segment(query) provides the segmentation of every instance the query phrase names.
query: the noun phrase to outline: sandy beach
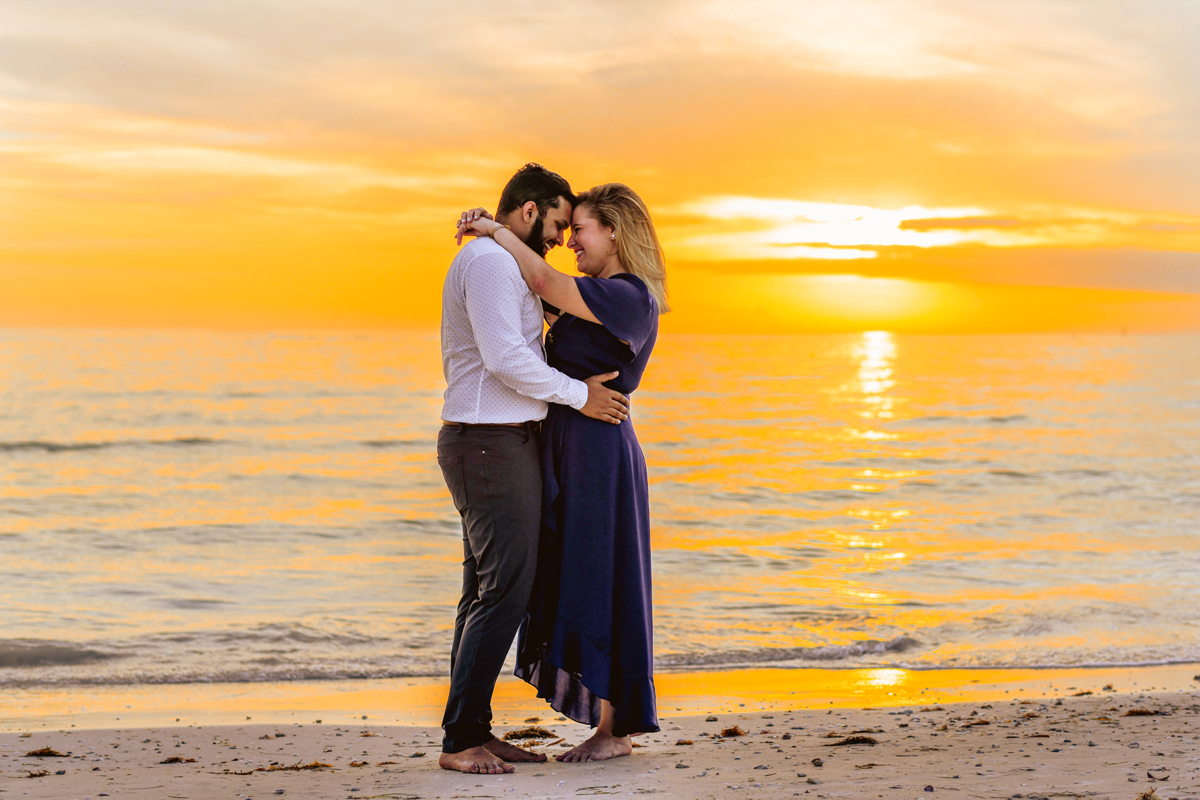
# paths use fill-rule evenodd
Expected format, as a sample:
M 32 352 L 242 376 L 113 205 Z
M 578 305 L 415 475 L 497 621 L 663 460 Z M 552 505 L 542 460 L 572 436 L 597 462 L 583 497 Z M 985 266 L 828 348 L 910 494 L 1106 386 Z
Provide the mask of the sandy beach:
M 662 733 L 639 737 L 633 757 L 595 764 L 524 764 L 506 776 L 471 776 L 445 772 L 437 767 L 441 731 L 434 725 L 393 725 L 339 714 L 337 718 L 273 724 L 250 721 L 240 725 L 182 724 L 121 728 L 22 729 L 10 717 L 0 738 L 0 797 L 75 798 L 389 798 L 564 797 L 655 794 L 679 798 L 784 797 L 1129 798 L 1154 789 L 1158 798 L 1200 798 L 1200 682 L 1172 691 L 1129 691 L 1129 686 L 1093 686 L 1118 671 L 1083 671 L 1056 676 L 1060 685 L 1032 695 L 1007 689 L 1006 699 L 869 707 L 756 708 L 714 703 L 713 714 L 664 714 Z M 500 735 L 535 724 L 553 735 L 532 739 L 531 748 L 551 755 L 587 737 L 586 728 L 544 712 L 496 728 Z M 1124 677 L 1144 679 L 1156 671 L 1129 670 Z M 1156 675 L 1180 679 L 1180 667 Z M 31 755 L 46 749 L 63 755 Z

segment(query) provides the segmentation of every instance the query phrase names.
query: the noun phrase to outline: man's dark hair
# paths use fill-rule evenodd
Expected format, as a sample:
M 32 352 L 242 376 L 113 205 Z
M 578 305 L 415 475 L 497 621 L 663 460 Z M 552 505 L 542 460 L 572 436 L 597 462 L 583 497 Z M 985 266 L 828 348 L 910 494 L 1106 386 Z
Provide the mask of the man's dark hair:
M 539 164 L 531 162 L 522 167 L 509 181 L 503 189 L 497 210 L 497 215 L 508 214 L 520 208 L 529 201 L 534 201 L 537 205 L 539 217 L 544 216 L 548 210 L 558 205 L 558 198 L 563 197 L 571 204 L 575 204 L 575 197 L 568 182 L 560 175 L 547 169 Z

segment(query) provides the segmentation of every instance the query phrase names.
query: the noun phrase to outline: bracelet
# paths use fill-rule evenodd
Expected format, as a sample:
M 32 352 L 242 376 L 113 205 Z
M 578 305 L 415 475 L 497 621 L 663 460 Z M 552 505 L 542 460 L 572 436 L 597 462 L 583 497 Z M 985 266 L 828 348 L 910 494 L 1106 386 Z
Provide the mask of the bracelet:
M 488 235 L 489 237 L 494 239 L 497 232 L 502 229 L 507 229 L 511 230 L 511 226 L 503 224 L 498 224 Z

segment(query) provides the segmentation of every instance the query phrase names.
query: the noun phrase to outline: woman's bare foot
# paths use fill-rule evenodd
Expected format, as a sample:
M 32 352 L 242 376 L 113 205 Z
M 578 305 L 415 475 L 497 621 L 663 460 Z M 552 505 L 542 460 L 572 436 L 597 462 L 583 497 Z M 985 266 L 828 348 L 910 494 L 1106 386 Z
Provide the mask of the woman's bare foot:
M 632 751 L 632 741 L 630 737 L 615 737 L 598 729 L 587 741 L 556 757 L 559 762 L 571 762 L 600 761 L 630 755 Z
M 512 773 L 516 769 L 490 752 L 482 746 L 470 748 L 456 753 L 442 753 L 439 759 L 439 766 L 443 769 L 475 774 L 489 774 Z
M 532 762 L 537 763 L 544 762 L 548 759 L 545 754 L 535 753 L 513 745 L 496 738 L 494 738 L 482 746 L 488 751 L 507 762 Z

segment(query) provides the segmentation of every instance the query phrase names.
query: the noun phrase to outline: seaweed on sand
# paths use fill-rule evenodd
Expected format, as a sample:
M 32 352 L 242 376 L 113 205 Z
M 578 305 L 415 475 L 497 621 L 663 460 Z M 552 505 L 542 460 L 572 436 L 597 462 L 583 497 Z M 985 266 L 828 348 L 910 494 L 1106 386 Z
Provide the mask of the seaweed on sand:
M 553 741 L 545 742 L 539 739 L 533 739 L 520 742 L 516 746 L 531 752 L 535 752 L 535 748 L 542 747 L 550 747 L 565 741 L 565 737 L 560 737 Z
M 328 768 L 332 768 L 332 765 L 314 760 L 309 764 L 305 765 L 298 762 L 296 764 L 288 766 L 272 765 L 267 768 L 259 768 L 254 771 L 292 771 L 315 770 Z
M 32 757 L 41 758 L 48 757 L 65 758 L 67 755 L 47 747 L 25 753 L 25 757 Z
M 506 741 L 510 741 L 528 739 L 545 739 L 556 738 L 554 733 L 540 726 L 530 726 L 525 728 L 510 731 L 504 734 L 502 738 Z
M 875 745 L 879 743 L 875 738 L 868 736 L 850 736 L 839 741 L 826 744 L 825 746 L 832 747 L 848 745 L 861 745 L 859 744 Z

